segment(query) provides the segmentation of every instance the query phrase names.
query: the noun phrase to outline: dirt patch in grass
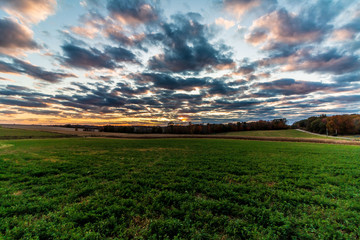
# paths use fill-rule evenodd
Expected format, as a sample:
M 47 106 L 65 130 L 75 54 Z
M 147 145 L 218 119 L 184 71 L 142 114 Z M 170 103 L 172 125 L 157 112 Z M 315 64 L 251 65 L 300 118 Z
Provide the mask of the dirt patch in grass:
M 50 158 L 44 158 L 43 161 L 53 162 L 53 163 L 61 161 L 60 160 L 60 159 L 52 157 Z
M 0 149 L 9 148 L 15 146 L 12 144 L 0 144 Z
M 122 150 L 127 151 L 138 151 L 142 152 L 151 151 L 157 151 L 172 150 L 177 150 L 181 151 L 179 150 L 183 151 L 183 149 L 179 148 L 158 148 L 155 147 L 151 148 L 137 148 L 139 149 L 130 148 L 132 149 L 128 148 Z
M 11 195 L 18 196 L 22 195 L 23 191 L 20 190 L 15 192 Z
M 273 187 L 277 184 L 274 182 L 268 182 L 267 181 L 266 186 L 271 187 Z

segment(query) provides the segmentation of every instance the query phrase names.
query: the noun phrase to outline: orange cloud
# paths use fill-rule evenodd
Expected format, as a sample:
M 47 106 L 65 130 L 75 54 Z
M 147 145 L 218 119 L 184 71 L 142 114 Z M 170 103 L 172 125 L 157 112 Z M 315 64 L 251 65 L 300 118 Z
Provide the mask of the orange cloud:
M 227 20 L 223 18 L 219 17 L 221 18 L 217 18 L 215 21 L 215 24 L 218 25 L 222 26 L 226 29 L 228 29 L 234 26 L 235 24 L 235 22 L 233 21 Z
M 233 14 L 238 18 L 242 17 L 243 14 L 248 11 L 260 5 L 261 4 L 261 0 L 237 0 L 225 0 L 224 2 L 225 8 L 227 11 Z
M 11 15 L 16 17 L 23 22 L 30 23 L 37 23 L 46 19 L 50 15 L 54 13 L 56 8 L 57 4 L 56 0 L 3 0 L 1 8 L 6 12 Z
M 331 40 L 336 41 L 343 41 L 353 39 L 355 32 L 348 29 L 336 29 L 338 30 L 334 30 L 331 37 Z

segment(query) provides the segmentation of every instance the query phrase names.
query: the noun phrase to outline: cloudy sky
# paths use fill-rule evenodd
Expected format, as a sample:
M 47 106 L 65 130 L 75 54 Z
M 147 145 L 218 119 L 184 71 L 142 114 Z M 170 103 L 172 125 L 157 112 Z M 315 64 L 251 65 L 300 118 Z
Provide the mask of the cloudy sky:
M 314 115 L 325 114 L 329 115 L 359 113 L 360 105 L 360 5 L 357 0 L 320 0 L 314 1 L 278 0 L 86 0 L 0 0 L 0 123 L 45 124 L 79 123 L 88 124 L 163 124 L 169 121 L 220 122 L 262 120 L 286 117 L 290 122 Z

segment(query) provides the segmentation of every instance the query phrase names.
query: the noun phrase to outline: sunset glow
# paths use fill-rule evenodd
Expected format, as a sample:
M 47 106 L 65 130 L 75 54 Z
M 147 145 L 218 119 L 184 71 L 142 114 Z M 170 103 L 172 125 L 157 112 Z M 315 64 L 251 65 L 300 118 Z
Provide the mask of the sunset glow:
M 218 123 L 286 118 L 291 122 L 314 115 L 325 114 L 329 115 L 359 113 L 360 105 L 360 4 L 356 0 L 334 1 L 325 0 L 313 1 L 267 0 L 201 0 L 197 1 L 179 0 L 99 0 L 61 0 L 0 0 L 0 117 L 0 123 L 15 124 L 62 124 L 165 125 L 169 122 Z

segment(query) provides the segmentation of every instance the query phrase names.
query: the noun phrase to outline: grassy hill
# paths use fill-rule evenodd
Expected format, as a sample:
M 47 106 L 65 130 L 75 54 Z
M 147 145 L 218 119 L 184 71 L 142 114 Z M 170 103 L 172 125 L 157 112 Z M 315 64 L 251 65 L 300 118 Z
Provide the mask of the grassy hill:
M 283 239 L 291 238 L 302 239 L 355 239 L 360 237 L 359 223 L 360 219 L 360 163 L 358 159 L 360 147 L 354 146 L 301 143 L 207 139 L 160 139 L 156 140 L 68 139 L 24 140 L 0 141 L 0 238 L 9 239 L 166 239 Z
M 229 132 L 222 135 L 244 136 L 268 137 L 275 137 L 294 138 L 315 138 L 319 139 L 330 138 L 330 137 L 316 135 L 299 131 L 298 131 L 294 129 L 289 129 L 285 130 L 265 130 L 249 131 Z
M 64 137 L 67 135 L 57 133 L 53 133 L 41 131 L 37 131 L 20 129 L 5 128 L 0 126 L 0 139 L 19 139 L 38 138 L 49 138 Z

